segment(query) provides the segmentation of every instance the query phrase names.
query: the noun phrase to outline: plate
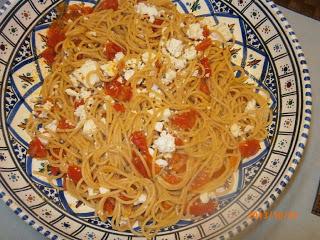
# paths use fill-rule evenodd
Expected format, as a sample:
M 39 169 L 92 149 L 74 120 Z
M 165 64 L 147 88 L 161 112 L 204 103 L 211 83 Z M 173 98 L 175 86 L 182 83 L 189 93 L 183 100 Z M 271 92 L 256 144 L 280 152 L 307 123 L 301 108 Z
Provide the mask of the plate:
M 219 199 L 219 209 L 215 214 L 196 221 L 181 221 L 174 225 L 161 230 L 155 239 L 164 240 L 228 239 L 243 230 L 272 205 L 281 193 L 294 173 L 300 159 L 307 140 L 310 126 L 312 99 L 309 73 L 301 47 L 291 27 L 273 2 L 268 0 L 259 1 L 241 0 L 175 0 L 175 4 L 179 10 L 210 18 L 217 22 L 225 22 L 235 35 L 236 43 L 232 50 L 232 61 L 245 69 L 250 78 L 269 92 L 271 97 L 270 104 L 273 110 L 273 117 L 268 136 L 261 151 L 255 156 L 242 162 L 238 170 L 235 174 L 236 182 L 228 193 Z M 27 156 L 26 152 L 30 139 L 25 131 L 25 122 L 33 108 L 33 99 L 39 92 L 43 81 L 49 70 L 39 55 L 45 47 L 44 41 L 46 30 L 56 15 L 54 9 L 62 0 L 18 0 L 6 2 L 4 11 L 0 17 L 0 111 L 1 115 L 0 130 L 0 171 L 1 185 L 0 196 L 16 214 L 39 232 L 51 239 L 122 240 L 135 240 L 144 239 L 127 232 L 119 232 L 112 229 L 109 221 L 101 222 L 94 214 L 92 209 L 80 203 L 66 192 L 54 190 L 47 181 L 36 173 L 43 167 L 43 162 L 34 160 Z M 96 5 L 96 0 L 83 0 L 88 5 Z

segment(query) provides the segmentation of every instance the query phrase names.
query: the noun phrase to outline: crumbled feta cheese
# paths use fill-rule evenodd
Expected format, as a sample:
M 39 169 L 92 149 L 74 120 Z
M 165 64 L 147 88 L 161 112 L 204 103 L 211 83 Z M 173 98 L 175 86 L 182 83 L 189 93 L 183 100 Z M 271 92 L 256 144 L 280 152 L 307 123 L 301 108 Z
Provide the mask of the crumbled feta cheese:
M 242 127 L 237 124 L 233 124 L 230 128 L 231 133 L 234 137 L 238 137 L 242 135 L 243 133 L 241 129 L 241 128 Z
M 99 77 L 95 72 L 97 71 L 98 67 L 98 63 L 92 60 L 87 60 L 80 68 L 73 71 L 69 76 L 72 83 L 75 87 L 78 86 L 79 83 L 82 83 L 85 87 L 89 88 L 90 86 L 94 86 L 96 83 L 100 81 Z
M 51 111 L 51 109 L 54 105 L 49 101 L 47 101 L 42 105 L 44 106 L 42 106 L 45 111 Z
M 171 110 L 167 108 L 166 110 L 165 108 L 162 114 L 161 120 L 168 121 L 171 115 Z
M 101 118 L 101 122 L 105 124 L 106 124 L 106 118 Z
M 207 204 L 210 200 L 210 198 L 208 192 L 205 192 L 200 194 L 200 199 L 202 203 Z
M 132 59 L 127 60 L 125 64 L 125 68 L 128 69 L 133 69 L 137 67 L 138 61 L 136 58 L 132 58 Z
M 190 39 L 197 40 L 203 40 L 204 38 L 203 33 L 203 29 L 199 23 L 194 23 L 190 25 L 189 26 L 189 27 L 187 31 L 187 35 Z
M 57 128 L 58 122 L 57 120 L 53 120 L 53 121 L 45 126 L 46 129 L 52 131 L 52 132 L 56 132 Z
M 100 194 L 105 194 L 110 192 L 110 190 L 106 188 L 102 187 L 99 187 L 99 190 Z
M 38 137 L 38 138 L 43 145 L 47 145 L 49 142 L 50 134 L 48 133 L 44 133 L 39 136 Z
M 123 52 L 119 52 L 115 54 L 114 62 L 115 61 L 117 63 L 121 61 L 124 57 L 125 56 Z
M 39 118 L 43 118 L 41 119 L 46 118 L 48 117 L 48 114 L 45 112 L 41 112 L 40 114 L 36 113 L 33 114 Z
M 180 70 L 184 69 L 187 65 L 187 60 L 183 58 L 175 58 L 171 57 L 170 59 L 176 70 Z
M 46 130 L 42 127 L 41 126 L 38 130 L 40 133 L 44 133 L 45 131 Z
M 147 195 L 144 193 L 142 193 L 139 197 L 134 203 L 134 206 L 144 203 L 147 199 Z
M 158 132 L 162 132 L 164 125 L 164 123 L 162 122 L 156 122 L 155 127 L 154 129 Z
M 199 70 L 195 70 L 192 75 L 192 77 L 198 77 L 199 75 Z
M 230 31 L 229 27 L 225 23 L 221 23 L 214 27 L 214 29 L 222 35 L 224 39 L 224 41 L 229 41 L 233 39 L 233 35 Z M 219 40 L 219 41 L 221 40 L 220 36 L 216 33 L 213 33 L 209 36 L 213 39 L 211 40 Z
M 96 126 L 94 121 L 91 119 L 87 120 L 86 120 L 83 127 L 83 133 L 86 137 L 90 137 L 89 138 L 93 136 L 93 135 L 97 130 L 97 126 Z
M 79 98 L 80 98 L 85 100 L 91 96 L 91 91 L 86 90 L 86 88 L 82 88 L 80 89 Z
M 185 25 L 182 21 L 180 24 L 181 29 L 182 28 L 186 26 Z
M 248 100 L 245 110 L 246 113 L 249 112 L 256 110 L 256 100 L 253 99 L 249 101 Z
M 65 92 L 66 94 L 72 97 L 78 97 L 79 95 L 77 92 L 71 89 L 66 89 Z
M 142 60 L 145 64 L 149 62 L 149 61 L 154 59 L 155 58 L 155 54 L 154 53 L 146 52 L 142 54 Z
M 128 79 L 132 78 L 135 73 L 136 72 L 132 69 L 128 69 L 130 70 L 126 70 L 124 73 L 124 77 L 126 80 L 130 80 Z
M 77 107 L 74 112 L 74 115 L 80 118 L 80 120 L 84 120 L 86 117 L 86 112 L 85 107 L 86 106 L 82 105 L 78 107 Z
M 97 194 L 94 190 L 94 189 L 89 187 L 88 189 L 88 193 L 89 197 L 97 195 Z
M 154 110 L 152 109 L 148 109 L 147 112 L 151 115 L 155 114 L 154 113 Z
M 178 40 L 174 38 L 170 38 L 166 43 L 166 48 L 171 55 L 176 58 L 181 56 L 182 54 L 183 48 L 184 46 L 181 40 Z
M 176 77 L 176 71 L 171 69 L 169 70 L 165 73 L 165 75 L 161 80 L 164 85 L 168 85 L 173 82 L 173 81 Z
M 163 159 L 157 159 L 155 162 L 158 166 L 163 167 L 167 167 L 169 165 L 167 161 Z
M 155 6 L 151 5 L 148 5 L 142 2 L 139 2 L 135 7 L 135 9 L 138 14 L 145 15 L 149 16 L 149 20 L 152 24 L 155 20 L 157 16 L 158 18 L 160 15 L 160 13 Z
M 107 77 L 112 77 L 116 76 L 117 72 L 117 66 L 115 62 L 114 61 L 110 61 L 105 64 L 101 65 L 100 68 L 103 72 L 103 74 Z
M 197 56 L 197 52 L 194 46 L 192 46 L 186 49 L 185 50 L 183 57 L 188 60 L 192 60 L 196 58 Z
M 244 132 L 247 133 L 252 131 L 253 129 L 254 131 L 254 126 L 250 125 L 248 125 L 244 128 Z
M 155 151 L 153 148 L 149 147 L 148 150 L 151 156 L 153 156 Z
M 137 68 L 140 70 L 144 68 L 145 67 L 145 63 L 142 62 L 144 61 L 139 61 L 137 65 Z
M 159 138 L 154 141 L 154 145 L 159 151 L 159 152 L 163 153 L 167 153 L 174 152 L 175 150 L 175 138 L 171 134 L 166 132 L 167 131 L 162 131 Z

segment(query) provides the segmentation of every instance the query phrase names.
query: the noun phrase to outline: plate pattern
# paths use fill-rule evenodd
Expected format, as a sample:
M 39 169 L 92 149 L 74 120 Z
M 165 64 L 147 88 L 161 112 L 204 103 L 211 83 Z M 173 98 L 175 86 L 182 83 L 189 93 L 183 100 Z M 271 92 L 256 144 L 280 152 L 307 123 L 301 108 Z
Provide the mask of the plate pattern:
M 225 21 L 236 37 L 236 42 L 233 48 L 232 61 L 244 68 L 252 81 L 266 89 L 271 95 L 270 105 L 274 114 L 268 137 L 257 155 L 244 161 L 235 175 L 236 183 L 227 195 L 221 197 L 217 213 L 195 222 L 184 220 L 175 225 L 162 230 L 157 239 L 165 240 L 178 239 L 184 240 L 207 239 L 226 239 L 232 237 L 254 221 L 248 215 L 253 211 L 263 211 L 270 207 L 287 184 L 295 170 L 305 146 L 311 121 L 311 85 L 304 55 L 291 27 L 281 13 L 271 1 L 227 0 L 174 0 L 178 10 L 199 16 L 212 17 L 216 22 Z M 94 216 L 93 210 L 79 202 L 63 191 L 57 191 L 43 178 L 35 172 L 42 170 L 44 161 L 34 160 L 25 154 L 30 139 L 24 130 L 25 122 L 33 108 L 33 98 L 38 95 L 43 81 L 50 70 L 39 55 L 45 47 L 44 37 L 49 24 L 56 16 L 53 8 L 62 0 L 23 0 L 21 1 L 7 1 L 6 10 L 0 10 L 0 111 L 1 115 L 0 130 L 0 171 L 1 187 L 0 196 L 15 213 L 38 231 L 51 239 L 84 239 L 137 240 L 143 238 L 134 236 L 128 232 L 122 233 L 112 230 L 110 222 L 102 222 Z M 89 5 L 94 5 L 96 0 L 84 0 Z M 62 186 L 62 181 L 58 180 L 55 184 Z

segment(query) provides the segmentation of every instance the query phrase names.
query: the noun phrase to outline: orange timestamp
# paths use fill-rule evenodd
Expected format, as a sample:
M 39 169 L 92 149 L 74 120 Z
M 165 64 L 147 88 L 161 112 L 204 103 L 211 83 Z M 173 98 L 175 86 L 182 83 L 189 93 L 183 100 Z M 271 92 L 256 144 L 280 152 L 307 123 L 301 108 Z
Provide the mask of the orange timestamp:
M 255 220 L 296 220 L 298 217 L 298 212 L 294 211 L 251 211 L 250 213 L 249 211 L 248 217 Z

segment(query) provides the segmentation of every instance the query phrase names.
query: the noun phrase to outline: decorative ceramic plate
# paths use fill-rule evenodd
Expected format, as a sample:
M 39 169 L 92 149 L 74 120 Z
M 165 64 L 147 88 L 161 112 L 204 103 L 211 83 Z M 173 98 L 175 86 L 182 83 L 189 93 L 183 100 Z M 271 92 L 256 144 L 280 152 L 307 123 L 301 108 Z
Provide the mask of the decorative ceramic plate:
M 274 3 L 268 0 L 257 1 L 249 0 L 176 0 L 178 10 L 212 18 L 217 22 L 226 22 L 236 38 L 232 59 L 234 63 L 243 67 L 251 78 L 268 91 L 271 96 L 271 105 L 274 113 L 268 136 L 263 147 L 257 156 L 242 162 L 236 174 L 236 183 L 227 194 L 219 199 L 219 210 L 213 215 L 197 221 L 183 221 L 162 230 L 156 238 L 157 240 L 226 239 L 236 234 L 253 222 L 250 216 L 253 211 L 265 211 L 273 203 L 291 178 L 301 157 L 307 139 L 311 118 L 311 86 L 305 59 L 295 34 Z M 39 55 L 45 47 L 44 36 L 51 21 L 56 17 L 55 8 L 62 0 L 12 0 L 7 2 L 0 18 L 0 115 L 0 167 L 1 189 L 0 196 L 15 213 L 38 231 L 51 239 L 80 239 L 137 240 L 143 238 L 134 236 L 128 232 L 119 232 L 112 229 L 110 222 L 102 222 L 93 214 L 93 209 L 79 203 L 66 192 L 56 190 L 49 185 L 46 179 L 36 174 L 44 167 L 42 161 L 35 161 L 26 155 L 29 138 L 25 131 L 25 122 L 33 108 L 32 98 L 36 96 L 49 69 Z M 83 0 L 89 5 L 94 5 L 96 0 Z

